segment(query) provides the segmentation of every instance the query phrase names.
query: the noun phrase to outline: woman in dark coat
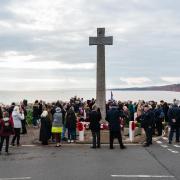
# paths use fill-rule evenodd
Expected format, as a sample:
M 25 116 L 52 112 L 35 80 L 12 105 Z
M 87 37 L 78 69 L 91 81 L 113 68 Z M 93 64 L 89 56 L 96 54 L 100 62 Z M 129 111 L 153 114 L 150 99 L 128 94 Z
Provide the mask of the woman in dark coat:
M 5 151 L 7 154 L 7 155 L 9 154 L 8 150 L 9 148 L 9 144 L 10 134 L 11 136 L 14 132 L 13 128 L 14 126 L 12 117 L 9 118 L 9 115 L 7 111 L 6 113 L 5 111 L 4 116 L 3 118 L 0 118 L 0 139 L 1 137 L 0 144 L 0 156 L 1 154 L 2 149 L 3 145 L 5 139 L 6 140 L 6 144 Z
M 68 142 L 71 143 L 69 142 L 74 142 L 76 139 L 76 117 L 75 113 L 71 107 L 67 112 L 66 117 L 66 127 L 68 130 Z
M 48 111 L 44 110 L 42 114 L 41 115 L 41 122 L 40 135 L 39 139 L 42 143 L 42 145 L 48 145 L 48 141 L 50 138 L 50 131 L 49 133 L 50 129 L 50 120 L 48 115 Z

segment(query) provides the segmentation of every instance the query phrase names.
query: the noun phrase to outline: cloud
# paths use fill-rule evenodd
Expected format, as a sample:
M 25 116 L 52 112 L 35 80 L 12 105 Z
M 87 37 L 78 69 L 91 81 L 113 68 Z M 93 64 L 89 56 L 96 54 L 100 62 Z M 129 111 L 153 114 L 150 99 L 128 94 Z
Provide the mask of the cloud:
M 161 77 L 161 80 L 167 83 L 174 84 L 179 84 L 180 82 L 180 77 Z
M 5 78 L 12 77 L 17 78 L 22 77 L 31 79 L 45 77 L 48 79 L 58 79 L 65 75 L 70 79 L 82 77 L 89 79 L 95 76 L 96 47 L 89 47 L 88 37 L 97 35 L 96 27 L 105 27 L 107 36 L 114 35 L 114 45 L 106 47 L 107 77 L 107 87 L 122 85 L 130 86 L 156 84 L 176 82 L 179 80 L 166 79 L 162 80 L 161 77 L 166 77 L 167 71 L 169 77 L 178 77 L 180 62 L 180 53 L 179 49 L 180 45 L 180 13 L 179 8 L 180 4 L 180 0 L 174 0 L 173 3 L 167 0 L 110 0 L 74 0 L 70 1 L 64 0 L 55 0 L 51 1 L 47 0 L 30 0 L 26 1 L 18 0 L 2 0 L 0 3 L 1 10 L 0 15 L 0 73 L 1 78 Z M 37 83 L 34 88 L 42 87 Z M 26 87 L 20 83 L 22 89 Z M 119 77 L 123 77 L 120 82 Z M 0 86 L 4 86 L 4 81 Z
M 5 90 L 10 91 L 24 91 L 43 90 L 54 90 L 67 89 L 71 89 L 92 88 L 94 85 L 95 87 L 95 80 L 91 78 L 87 79 L 88 78 L 78 78 L 66 77 L 62 77 L 60 78 L 54 78 L 50 79 L 40 78 L 36 78 L 32 79 L 28 78 L 0 78 L 0 82 L 1 84 L 3 83 L 5 85 L 0 87 L 0 90 L 5 91 Z
M 57 61 L 51 60 L 53 61 L 47 60 L 43 62 L 44 61 L 35 60 L 39 58 L 35 56 L 30 54 L 25 55 L 21 55 L 14 51 L 7 51 L 9 52 L 5 52 L 3 56 L 0 57 L 0 68 L 19 69 L 55 69 L 74 70 L 82 70 L 80 69 L 90 70 L 95 68 L 95 64 L 93 63 L 73 63 L 73 64 Z
M 49 61 L 41 62 L 43 61 L 30 62 L 26 62 L 17 60 L 13 60 L 13 61 L 0 62 L 0 68 L 18 69 L 43 69 L 50 70 L 54 69 L 71 70 L 82 70 L 80 69 L 90 70 L 95 68 L 95 64 L 93 63 L 80 63 L 72 64 L 64 63 L 56 61 Z
M 124 77 L 120 78 L 120 82 L 121 81 L 130 86 L 135 86 L 138 85 L 136 86 L 142 85 L 140 86 L 145 85 L 151 82 L 151 79 L 150 79 L 146 77 L 133 77 L 123 78 Z

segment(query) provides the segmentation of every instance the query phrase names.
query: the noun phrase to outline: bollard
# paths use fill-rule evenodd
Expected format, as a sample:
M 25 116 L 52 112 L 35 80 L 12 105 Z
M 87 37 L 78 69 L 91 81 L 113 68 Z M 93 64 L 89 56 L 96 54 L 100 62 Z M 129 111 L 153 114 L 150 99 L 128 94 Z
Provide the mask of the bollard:
M 82 122 L 78 122 L 78 126 L 79 136 L 79 141 L 84 141 L 84 132 L 85 128 L 84 127 L 84 123 Z
M 86 120 L 87 116 L 86 111 L 84 109 L 83 116 L 84 116 L 84 120 Z
M 135 126 L 136 128 L 135 123 L 134 121 L 129 121 L 129 138 L 132 143 L 134 141 L 135 133 Z

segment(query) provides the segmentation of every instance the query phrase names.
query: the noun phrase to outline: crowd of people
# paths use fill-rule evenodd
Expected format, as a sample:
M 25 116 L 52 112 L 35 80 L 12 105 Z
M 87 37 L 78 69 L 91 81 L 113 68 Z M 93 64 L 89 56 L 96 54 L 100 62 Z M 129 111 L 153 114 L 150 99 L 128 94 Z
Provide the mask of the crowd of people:
M 66 141 L 69 143 L 75 143 L 77 136 L 77 121 L 86 121 L 90 123 L 89 127 L 92 133 L 92 148 L 101 148 L 100 123 L 102 121 L 100 109 L 97 107 L 95 99 L 85 101 L 81 98 L 74 97 L 68 102 L 57 101 L 56 103 L 45 103 L 45 102 L 36 100 L 32 107 L 32 124 L 34 128 L 40 127 L 40 132 L 39 139 L 42 145 L 48 145 L 49 142 L 55 142 L 57 147 L 62 146 L 61 141 Z M 150 146 L 152 143 L 152 135 L 162 136 L 165 126 L 163 125 L 168 124 L 170 128 L 169 139 L 170 145 L 173 141 L 174 132 L 176 135 L 176 142 L 179 142 L 180 138 L 180 108 L 178 105 L 178 101 L 174 100 L 173 104 L 169 104 L 163 101 L 159 103 L 152 101 L 147 102 L 141 101 L 134 103 L 132 101 L 124 102 L 109 100 L 106 105 L 107 114 L 106 115 L 106 119 L 108 123 L 108 127 L 110 134 L 109 142 L 110 146 L 110 150 L 114 148 L 113 143 L 115 138 L 117 138 L 121 149 L 127 148 L 123 145 L 121 132 L 124 126 L 128 125 L 130 121 L 134 121 L 140 125 L 144 129 L 146 136 L 146 141 L 144 146 Z M 26 99 L 19 105 L 12 103 L 11 106 L 0 106 L 0 155 L 3 147 L 4 140 L 6 140 L 6 146 L 5 150 L 8 155 L 10 137 L 12 134 L 11 146 L 20 145 L 20 134 L 27 134 L 26 126 L 27 106 L 28 105 Z

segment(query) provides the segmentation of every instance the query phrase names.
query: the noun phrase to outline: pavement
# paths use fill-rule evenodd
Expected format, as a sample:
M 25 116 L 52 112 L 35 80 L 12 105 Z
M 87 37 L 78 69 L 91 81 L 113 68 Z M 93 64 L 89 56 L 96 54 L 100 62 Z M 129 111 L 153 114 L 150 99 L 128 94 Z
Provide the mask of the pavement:
M 180 148 L 178 144 L 168 145 L 165 139 L 156 139 L 152 146 L 145 148 L 137 144 L 132 144 L 126 145 L 128 149 L 122 150 L 116 145 L 114 150 L 110 150 L 108 145 L 103 144 L 101 149 L 91 149 L 89 144 L 64 144 L 60 149 L 53 146 L 42 146 L 36 145 L 16 147 L 11 147 L 10 150 L 11 154 L 7 156 L 3 154 L 0 157 L 0 180 L 21 179 L 44 180 L 111 180 L 116 179 L 123 180 L 127 179 L 140 180 L 152 179 L 175 180 L 180 180 Z M 167 149 L 172 149 L 173 151 L 177 151 L 177 153 L 173 152 Z M 161 141 L 162 143 L 156 142 Z
M 126 143 L 127 149 L 121 150 L 118 145 L 115 145 L 115 149 L 110 150 L 108 144 L 102 144 L 101 149 L 91 149 L 89 144 L 71 144 L 63 143 L 62 147 L 58 148 L 51 144 L 47 146 L 43 146 L 33 141 L 39 137 L 39 129 L 28 128 L 28 135 L 22 135 L 21 140 L 22 147 L 10 147 L 10 155 L 5 155 L 4 151 L 0 157 L 0 180 L 24 180 L 26 179 L 39 180 L 110 180 L 116 179 L 123 180 L 147 180 L 161 179 L 164 180 L 180 180 L 180 144 L 174 144 L 169 145 L 167 137 L 157 137 L 153 138 L 153 145 L 149 147 L 145 148 L 139 143 L 132 144 Z
M 38 128 L 27 127 L 27 129 L 28 133 L 24 135 L 21 135 L 21 144 L 26 145 L 34 144 L 38 145 L 42 144 L 39 141 L 39 133 L 40 129 Z M 145 135 L 143 134 L 139 136 L 135 136 L 135 138 L 133 142 L 130 141 L 128 135 L 128 129 L 126 129 L 124 133 L 121 134 L 125 134 L 123 136 L 123 140 L 124 142 L 129 144 L 130 143 L 141 143 L 143 142 L 145 138 L 144 137 Z M 89 130 L 85 130 L 85 140 L 82 142 L 77 140 L 76 143 L 77 144 L 88 144 L 92 142 L 92 138 L 91 131 Z M 110 143 L 109 142 L 109 131 L 107 130 L 101 130 L 101 143 L 106 144 Z M 78 139 L 78 137 L 76 138 Z M 64 143 L 66 143 L 65 141 Z

